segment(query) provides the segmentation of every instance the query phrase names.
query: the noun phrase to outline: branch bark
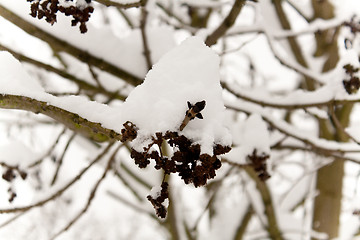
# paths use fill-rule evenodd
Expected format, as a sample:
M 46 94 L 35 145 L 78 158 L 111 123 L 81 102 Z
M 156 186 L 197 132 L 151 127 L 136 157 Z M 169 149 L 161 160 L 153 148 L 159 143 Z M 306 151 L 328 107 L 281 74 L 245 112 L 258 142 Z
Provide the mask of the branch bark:
M 124 9 L 136 7 L 139 7 L 143 5 L 144 0 L 141 0 L 138 2 L 124 4 L 117 2 L 116 2 L 109 0 L 95 0 L 95 1 L 104 5 L 108 7 L 111 6 L 112 6 Z
M 89 53 L 74 46 L 67 42 L 56 37 L 33 25 L 4 7 L 0 3 L 0 15 L 10 22 L 17 26 L 29 34 L 42 40 L 49 44 L 52 48 L 59 52 L 63 51 L 71 55 L 79 60 L 88 64 L 93 65 L 113 75 L 122 79 L 130 84 L 135 86 L 141 83 L 142 80 L 130 73 L 102 59 L 92 55 Z
M 284 239 L 278 225 L 276 216 L 274 208 L 270 191 L 265 181 L 260 180 L 255 172 L 252 167 L 244 165 L 243 168 L 250 177 L 255 181 L 257 189 L 258 189 L 262 199 L 263 205 L 264 203 L 265 213 L 268 221 L 267 230 L 272 240 L 282 240 Z
M 122 135 L 110 129 L 102 127 L 100 123 L 92 122 L 82 117 L 75 113 L 73 113 L 55 106 L 50 105 L 46 102 L 36 100 L 28 97 L 15 95 L 1 94 L 0 97 L 0 108 L 9 109 L 16 109 L 30 111 L 36 113 L 36 114 L 41 113 L 61 123 L 72 130 L 82 135 L 90 138 L 95 141 L 101 142 L 108 141 L 112 139 L 117 140 L 122 140 Z
M 235 2 L 226 18 L 223 21 L 218 27 L 215 31 L 206 38 L 205 43 L 207 46 L 211 46 L 215 44 L 216 44 L 217 40 L 222 37 L 230 27 L 232 27 L 236 20 L 244 4 L 245 4 L 245 0 L 235 0 Z
M 44 63 L 28 57 L 4 46 L 0 44 L 0 50 L 4 50 L 10 52 L 13 56 L 19 60 L 19 61 L 28 63 L 40 68 L 41 68 L 47 71 L 52 72 L 74 83 L 81 89 L 85 91 L 89 94 L 97 93 L 98 94 L 102 94 L 112 99 L 116 99 L 124 101 L 126 97 L 121 95 L 117 92 L 111 92 L 103 88 L 90 84 L 84 80 L 77 77 L 63 70 Z

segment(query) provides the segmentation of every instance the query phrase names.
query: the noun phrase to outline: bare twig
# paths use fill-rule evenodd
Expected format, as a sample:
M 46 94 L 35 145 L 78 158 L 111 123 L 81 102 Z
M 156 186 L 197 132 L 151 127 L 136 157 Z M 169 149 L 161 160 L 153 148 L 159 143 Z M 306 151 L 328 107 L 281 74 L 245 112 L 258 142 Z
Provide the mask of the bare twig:
M 360 147 L 356 146 L 349 148 L 344 145 L 337 143 L 334 145 L 328 145 L 326 140 L 321 139 L 300 133 L 297 129 L 288 124 L 283 121 L 279 121 L 274 119 L 271 115 L 259 109 L 258 113 L 260 112 L 263 119 L 280 132 L 288 136 L 298 140 L 304 144 L 310 146 L 315 151 L 327 153 L 331 154 L 332 153 L 336 153 L 341 154 L 353 152 L 360 152 Z M 232 105 L 227 104 L 226 107 L 233 110 L 238 111 L 247 112 L 245 113 L 251 114 L 254 110 L 255 112 L 256 106 L 253 106 L 254 109 L 251 110 L 247 107 L 242 108 Z
M 162 3 L 158 2 L 156 2 L 156 5 L 168 15 L 168 16 L 173 18 L 177 20 L 181 25 L 188 26 L 188 24 L 183 21 L 179 16 L 175 15 L 175 13 L 165 7 Z
M 57 179 L 60 168 L 62 165 L 64 157 L 68 149 L 68 148 L 75 137 L 76 135 L 76 133 L 73 133 L 69 139 L 64 149 L 62 154 L 58 160 L 57 161 L 57 167 L 52 180 L 51 183 L 51 185 L 52 187 L 55 183 Z
M 119 180 L 120 181 L 125 185 L 123 186 L 125 186 L 129 189 L 138 200 L 141 201 L 144 199 L 143 197 L 139 195 L 127 180 L 115 169 L 114 170 L 115 175 Z
M 160 221 L 158 217 L 152 212 L 154 211 L 147 211 L 143 208 L 137 205 L 132 202 L 127 200 L 121 196 L 109 190 L 107 190 L 106 193 L 113 198 L 118 201 L 130 207 L 135 211 L 140 213 L 145 214 L 149 216 L 159 222 Z
M 218 40 L 218 39 L 222 37 L 230 27 L 232 27 L 236 20 L 242 8 L 245 3 L 245 0 L 235 0 L 235 1 L 232 8 L 229 13 L 220 25 L 219 25 L 217 29 L 206 38 L 205 43 L 207 46 L 211 46 L 215 44 Z
M 125 171 L 131 178 L 146 188 L 150 190 L 152 187 L 149 183 L 145 181 L 130 170 L 125 164 L 121 163 L 120 165 L 121 169 Z
M 0 228 L 4 227 L 10 224 L 16 220 L 20 217 L 24 215 L 26 212 L 27 214 L 26 210 L 25 212 L 21 212 L 18 214 L 17 214 L 11 218 L 0 225 Z
M 111 168 L 113 162 L 117 153 L 122 145 L 120 145 L 114 152 L 109 159 L 106 167 L 102 175 L 98 180 L 94 186 L 90 194 L 87 202 L 83 209 L 62 229 L 54 235 L 51 239 L 55 239 L 56 238 L 60 235 L 66 231 L 71 228 L 71 226 L 79 220 L 81 216 L 83 216 L 86 212 L 90 206 L 94 198 L 98 188 L 100 185 L 100 184 L 105 178 L 108 172 Z
M 273 108 L 293 110 L 296 109 L 302 109 L 314 107 L 318 107 L 336 105 L 341 105 L 345 103 L 351 103 L 360 102 L 360 100 L 358 99 L 348 99 L 350 100 L 342 99 L 332 99 L 324 101 L 317 101 L 306 103 L 302 103 L 298 101 L 296 102 L 298 103 L 289 103 L 283 99 L 284 100 L 280 100 L 274 101 L 270 98 L 265 100 L 261 99 L 258 99 L 250 94 L 246 94 L 246 92 L 242 92 L 233 88 L 226 83 L 225 82 L 221 82 L 222 87 L 229 92 L 238 98 L 249 102 L 254 103 L 263 107 L 269 107 Z
M 245 214 L 241 220 L 241 222 L 235 232 L 234 240 L 239 240 L 243 239 L 246 229 L 254 213 L 254 210 L 252 206 L 250 205 L 247 210 Z
M 89 64 L 88 65 L 89 71 L 91 74 L 94 80 L 97 84 L 97 88 L 101 89 L 105 89 L 104 88 L 101 83 L 98 77 L 98 74 L 94 71 L 93 67 Z
M 113 146 L 114 142 L 110 142 L 106 148 L 86 167 L 75 177 L 67 184 L 61 188 L 53 194 L 47 198 L 36 203 L 23 207 L 17 207 L 5 209 L 0 209 L 0 214 L 6 213 L 25 212 L 34 208 L 42 206 L 48 202 L 53 200 L 59 197 L 68 189 L 75 183 L 80 180 L 81 177 L 96 163 L 101 160 L 104 156 L 110 149 Z
M 267 225 L 266 227 L 271 239 L 277 240 L 281 240 L 284 239 L 278 225 L 277 220 L 275 213 L 274 207 L 271 196 L 270 191 L 265 181 L 262 181 L 258 176 L 252 167 L 248 165 L 240 165 L 242 169 L 244 169 L 249 176 L 250 176 L 252 180 L 254 180 L 257 188 L 261 196 L 264 207 L 265 214 L 267 218 Z M 231 164 L 233 163 L 228 161 L 226 161 Z M 235 164 L 236 167 L 239 164 Z
M 360 145 L 360 141 L 359 141 L 356 139 L 350 134 L 349 134 L 340 122 L 336 115 L 334 110 L 334 106 L 330 106 L 329 109 L 330 116 L 332 121 L 335 125 L 335 126 L 341 133 L 345 134 L 348 138 L 352 140 L 356 143 Z
M 111 6 L 113 6 L 119 8 L 125 9 L 130 8 L 139 7 L 143 5 L 144 0 L 141 0 L 137 2 L 124 4 L 117 2 L 116 2 L 109 0 L 95 0 L 95 1 L 104 5 L 108 7 Z
M 15 51 L 0 44 L 0 50 L 4 50 L 9 52 L 16 58 L 20 61 L 22 62 L 26 62 L 50 72 L 52 72 L 70 81 L 75 83 L 81 89 L 85 90 L 86 92 L 93 93 L 97 93 L 102 94 L 106 96 L 118 99 L 123 101 L 127 98 L 126 97 L 121 95 L 116 92 L 112 92 L 108 91 L 104 88 L 98 88 L 98 87 L 88 83 L 85 79 L 81 79 L 71 74 L 66 71 L 41 62 L 34 59 L 28 57 Z
M 146 2 L 148 1 L 144 1 L 145 3 L 145 4 L 141 9 L 141 10 L 140 29 L 142 37 L 143 48 L 143 52 L 146 62 L 148 70 L 150 70 L 152 67 L 151 54 L 148 41 L 146 30 L 147 17 L 148 13 L 146 7 Z
M 46 153 L 36 161 L 33 163 L 27 166 L 28 169 L 32 168 L 38 165 L 42 162 L 44 158 L 50 155 L 51 153 L 55 148 L 59 141 L 61 137 L 62 136 L 63 136 L 66 130 L 66 128 L 63 128 L 62 132 L 59 134 L 57 138 L 54 142 L 50 147 Z
M 65 41 L 60 39 L 41 29 L 26 21 L 19 16 L 15 14 L 0 4 L 0 15 L 10 22 L 14 24 L 29 34 L 42 40 L 49 44 L 54 50 L 58 51 L 62 51 L 67 53 L 83 62 L 96 66 L 104 71 L 105 71 L 124 80 L 125 81 L 135 86 L 141 83 L 142 80 L 130 73 L 104 60 L 76 47 Z

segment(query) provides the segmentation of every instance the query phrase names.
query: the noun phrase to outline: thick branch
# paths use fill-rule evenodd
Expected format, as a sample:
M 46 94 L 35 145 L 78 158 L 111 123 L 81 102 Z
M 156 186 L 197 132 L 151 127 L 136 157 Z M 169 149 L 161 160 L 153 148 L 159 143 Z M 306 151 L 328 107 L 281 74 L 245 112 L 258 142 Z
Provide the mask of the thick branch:
M 143 81 L 130 73 L 100 58 L 94 56 L 90 54 L 86 51 L 80 49 L 56 37 L 33 25 L 4 7 L 0 4 L 0 15 L 23 30 L 29 34 L 42 40 L 46 42 L 54 49 L 60 52 L 61 51 L 65 52 L 86 63 L 90 65 L 93 65 L 117 77 L 118 77 L 135 86 L 141 83 Z
M 233 6 L 228 15 L 214 32 L 208 36 L 205 42 L 206 46 L 211 46 L 217 43 L 218 39 L 222 37 L 226 32 L 235 22 L 242 8 L 245 3 L 245 0 L 235 0 L 235 2 Z
M 27 97 L 14 95 L 2 94 L 0 97 L 0 108 L 9 109 L 16 109 L 30 111 L 36 113 L 41 113 L 48 116 L 61 123 L 72 130 L 96 141 L 102 142 L 110 140 L 110 139 L 121 140 L 122 135 L 112 130 L 102 127 L 100 123 L 92 122 L 82 117 L 75 113 L 70 112 L 55 106 L 50 105 L 46 102 L 40 101 Z

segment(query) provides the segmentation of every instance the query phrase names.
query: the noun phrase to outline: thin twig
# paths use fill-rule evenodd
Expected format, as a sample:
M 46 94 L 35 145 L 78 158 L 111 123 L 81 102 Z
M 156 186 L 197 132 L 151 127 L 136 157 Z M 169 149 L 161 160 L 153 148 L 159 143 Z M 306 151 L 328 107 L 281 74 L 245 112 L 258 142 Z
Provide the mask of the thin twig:
M 18 214 L 17 214 L 11 218 L 0 225 L 0 228 L 2 228 L 10 224 L 16 220 L 20 217 L 24 215 L 24 214 L 28 212 L 26 210 L 25 212 L 21 212 Z
M 148 182 L 143 180 L 143 179 L 138 176 L 128 168 L 125 164 L 121 163 L 120 165 L 121 169 L 123 169 L 129 176 L 133 178 L 133 180 L 134 180 L 146 188 L 150 190 L 152 187 Z
M 156 2 L 156 5 L 168 15 L 168 16 L 173 18 L 177 20 L 180 24 L 186 26 L 190 26 L 182 20 L 179 16 L 175 15 L 175 13 L 165 7 L 162 3 L 158 2 Z
M 146 7 L 146 2 L 148 1 L 145 1 L 144 0 L 145 4 L 141 9 L 141 10 L 140 29 L 142 37 L 143 48 L 143 52 L 146 62 L 148 70 L 150 70 L 152 67 L 151 54 L 148 41 L 147 32 L 146 34 L 147 17 L 148 13 Z
M 0 44 L 0 50 L 4 50 L 9 52 L 16 58 L 20 61 L 23 62 L 29 63 L 35 66 L 45 70 L 56 74 L 76 84 L 79 88 L 80 89 L 87 91 L 85 92 L 102 94 L 106 96 L 111 96 L 114 98 L 124 101 L 126 97 L 117 93 L 117 91 L 113 92 L 108 91 L 104 88 L 99 88 L 87 82 L 86 80 L 78 78 L 77 76 L 71 74 L 66 71 L 52 66 L 28 57 L 9 48 L 5 47 L 5 46 Z
M 146 209 L 140 207 L 132 202 L 128 200 L 127 200 L 121 196 L 109 190 L 107 190 L 106 193 L 113 198 L 118 201 L 130 207 L 135 211 L 140 213 L 145 214 L 156 220 L 158 222 L 160 222 L 159 218 L 154 214 L 153 215 L 153 211 L 146 211 Z
M 271 239 L 278 240 L 282 240 L 284 239 L 278 225 L 273 202 L 272 199 L 268 185 L 264 181 L 260 180 L 253 168 L 250 166 L 246 166 L 241 169 L 244 169 L 249 176 L 255 183 L 258 190 L 262 199 L 262 201 L 264 205 L 264 212 L 267 218 L 267 227 L 266 227 Z
M 352 148 L 343 148 L 344 145 L 337 143 L 334 145 L 325 144 L 329 141 L 315 137 L 312 137 L 308 135 L 301 133 L 295 128 L 286 122 L 275 119 L 269 114 L 256 108 L 256 106 L 253 106 L 253 109 L 247 108 L 253 105 L 252 103 L 248 106 L 243 105 L 242 107 L 227 104 L 226 106 L 228 109 L 232 109 L 236 111 L 246 112 L 246 113 L 250 114 L 254 112 L 260 113 L 264 121 L 268 122 L 272 127 L 276 129 L 280 132 L 284 134 L 300 141 L 304 144 L 312 147 L 313 151 L 333 153 L 335 152 L 341 154 L 348 153 L 352 153 L 350 152 L 356 153 L 360 152 L 360 147 L 359 149 L 357 145 Z
M 29 34 L 48 43 L 51 47 L 57 51 L 62 51 L 67 53 L 81 61 L 88 64 L 94 65 L 103 70 L 135 86 L 141 83 L 142 80 L 130 73 L 110 63 L 105 60 L 90 54 L 89 52 L 80 49 L 63 40 L 58 38 L 36 26 L 26 21 L 22 18 L 6 8 L 0 4 L 0 16 L 1 16 L 10 22 L 14 24 Z
M 55 183 L 57 179 L 59 171 L 62 165 L 64 157 L 68 149 L 68 148 L 75 137 L 76 135 L 76 133 L 73 133 L 69 139 L 63 151 L 61 156 L 60 157 L 57 161 L 57 167 L 52 180 L 50 185 L 53 186 Z
M 123 3 L 116 2 L 109 0 L 95 0 L 95 1 L 104 5 L 108 7 L 111 6 L 112 6 L 123 9 L 134 8 L 135 6 L 135 8 L 139 7 L 143 5 L 144 0 L 141 0 L 137 2 L 131 3 L 121 4 Z
M 120 145 L 114 152 L 109 159 L 106 167 L 102 175 L 98 180 L 94 186 L 90 194 L 87 202 L 83 209 L 62 229 L 59 231 L 51 238 L 52 240 L 56 238 L 63 233 L 72 227 L 74 223 L 76 223 L 80 218 L 80 217 L 84 215 L 89 208 L 94 198 L 98 188 L 100 185 L 100 184 L 105 178 L 108 172 L 111 168 L 113 162 L 117 153 L 122 145 Z
M 114 142 L 110 142 L 106 148 L 86 167 L 76 176 L 67 184 L 61 188 L 49 197 L 37 202 L 37 203 L 33 204 L 23 207 L 17 207 L 5 209 L 0 209 L 0 214 L 6 213 L 25 212 L 31 209 L 42 206 L 48 202 L 55 199 L 59 197 L 68 189 L 82 177 L 93 165 L 103 158 L 103 157 L 110 149 L 113 146 Z
M 344 134 L 350 139 L 354 141 L 356 143 L 360 145 L 360 141 L 359 141 L 356 139 L 350 134 L 349 134 L 340 122 L 336 115 L 334 110 L 334 106 L 330 106 L 329 109 L 330 116 L 332 121 L 335 125 L 335 126 L 338 130 Z
M 334 160 L 338 160 L 352 162 L 358 164 L 360 164 L 360 159 L 353 158 L 345 156 L 340 154 L 336 154 L 332 152 L 324 150 L 319 151 L 319 149 L 315 149 L 310 147 L 305 147 L 294 145 L 280 145 L 275 147 L 271 150 L 288 150 L 297 151 L 295 150 L 301 151 L 305 151 L 315 153 L 318 155 L 326 157 L 334 158 Z
M 229 13 L 220 25 L 219 25 L 217 29 L 206 38 L 205 43 L 207 46 L 211 46 L 215 44 L 226 32 L 230 27 L 232 27 L 236 20 L 236 19 L 240 13 L 241 10 L 246 1 L 247 0 L 235 0 L 235 1 Z
M 126 179 L 115 169 L 114 170 L 115 175 L 119 180 L 120 181 L 121 181 L 124 186 L 128 188 L 139 201 L 142 201 L 144 198 L 140 196 Z
M 89 71 L 91 74 L 94 80 L 97 84 L 97 88 L 101 89 L 105 89 L 104 88 L 100 81 L 98 77 L 98 75 L 94 70 L 93 68 L 89 63 L 88 66 Z

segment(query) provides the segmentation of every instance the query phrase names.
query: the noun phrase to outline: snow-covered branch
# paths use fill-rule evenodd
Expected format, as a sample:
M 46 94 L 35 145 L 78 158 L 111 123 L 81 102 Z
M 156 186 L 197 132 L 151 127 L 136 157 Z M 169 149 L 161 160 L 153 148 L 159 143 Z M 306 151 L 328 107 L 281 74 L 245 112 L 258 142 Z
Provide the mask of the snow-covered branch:
M 14 95 L 6 94 L 2 94 L 0 97 L 0 108 L 9 109 L 13 109 L 24 110 L 33 112 L 37 114 L 40 113 L 50 117 L 66 126 L 76 132 L 97 141 L 103 142 L 104 141 L 108 141 L 111 139 L 118 140 L 122 140 L 121 134 L 117 133 L 113 130 L 102 127 L 100 123 L 92 122 L 82 117 L 75 113 L 70 112 L 59 107 L 53 106 L 46 102 L 38 100 L 23 96 Z

